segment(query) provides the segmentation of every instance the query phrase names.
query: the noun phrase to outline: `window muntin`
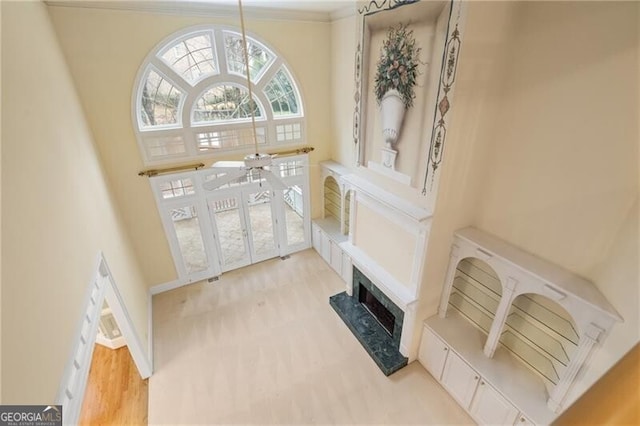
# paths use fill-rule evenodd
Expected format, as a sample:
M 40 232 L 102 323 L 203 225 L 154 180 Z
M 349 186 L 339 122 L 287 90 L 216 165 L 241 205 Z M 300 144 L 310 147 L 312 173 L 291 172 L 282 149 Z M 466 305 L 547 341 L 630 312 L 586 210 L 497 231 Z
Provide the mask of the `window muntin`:
M 230 32 L 224 32 L 224 39 L 228 72 L 246 78 L 246 69 L 242 44 L 242 38 L 241 34 Z M 249 73 L 251 81 L 255 83 L 259 79 L 274 60 L 274 55 L 260 43 L 248 38 L 247 43 L 247 50 L 249 62 Z
M 253 131 L 251 127 L 237 129 L 215 130 L 197 133 L 197 147 L 200 152 L 204 152 L 212 150 L 230 149 L 254 146 Z M 259 145 L 266 145 L 266 129 L 263 127 L 256 127 L 256 138 Z
M 239 30 L 211 25 L 204 25 L 187 29 L 157 46 L 147 56 L 138 75 L 132 101 L 132 113 L 138 142 L 145 165 L 156 165 L 208 156 L 225 151 L 236 151 L 247 153 L 253 145 L 253 135 L 246 128 L 250 126 L 249 104 L 244 73 L 244 61 L 237 58 L 242 52 Z M 269 147 L 303 143 L 306 135 L 303 108 L 298 88 L 283 59 L 264 43 L 248 36 L 249 49 L 253 52 L 249 67 L 258 124 L 257 140 L 259 144 Z M 224 102 L 213 102 L 206 97 L 214 95 L 209 89 L 221 86 L 231 86 L 241 100 L 233 107 L 223 104 L 229 100 L 229 91 Z M 225 37 L 230 46 L 235 43 L 236 49 L 227 53 Z
M 194 123 L 206 123 L 225 122 L 238 120 L 243 121 L 251 118 L 251 107 L 257 120 L 265 116 L 254 96 L 254 103 L 249 102 L 249 93 L 247 89 L 238 85 L 228 84 L 218 84 L 206 90 L 197 100 L 192 110 L 192 119 Z
M 164 182 L 159 185 L 163 200 L 164 199 L 169 199 L 173 198 L 182 197 L 195 194 L 195 191 L 192 179 L 188 178 L 173 180 Z
M 299 111 L 297 99 L 298 97 L 292 81 L 286 72 L 281 68 L 274 76 L 267 85 L 263 91 L 269 100 L 275 117 L 281 117 L 294 115 L 298 115 Z
M 150 127 L 177 124 L 180 123 L 179 107 L 184 93 L 154 70 L 150 69 L 147 73 L 144 82 L 140 99 L 139 112 L 140 120 L 142 127 Z
M 192 85 L 199 80 L 204 77 L 218 73 L 218 68 L 216 63 L 214 47 L 210 33 L 201 33 L 181 40 L 174 44 L 164 51 L 161 55 L 162 60 L 174 70 L 179 75 Z
M 149 157 L 154 158 L 179 157 L 187 155 L 187 150 L 183 138 L 178 135 L 170 135 L 166 136 L 161 136 L 151 139 L 147 144 L 147 150 Z

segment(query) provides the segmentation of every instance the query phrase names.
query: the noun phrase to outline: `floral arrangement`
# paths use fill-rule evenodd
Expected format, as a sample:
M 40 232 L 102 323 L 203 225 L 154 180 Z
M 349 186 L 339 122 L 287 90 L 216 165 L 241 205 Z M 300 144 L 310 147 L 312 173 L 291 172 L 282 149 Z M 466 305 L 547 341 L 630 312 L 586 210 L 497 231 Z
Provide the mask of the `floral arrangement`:
M 406 25 L 401 24 L 397 27 L 390 27 L 385 41 L 381 49 L 380 58 L 377 64 L 377 70 L 375 78 L 375 93 L 378 103 L 389 90 L 396 89 L 400 94 L 406 108 L 412 107 L 415 96 L 413 89 L 418 74 L 419 56 L 421 48 L 417 47 L 413 34 L 413 30 L 408 30 Z

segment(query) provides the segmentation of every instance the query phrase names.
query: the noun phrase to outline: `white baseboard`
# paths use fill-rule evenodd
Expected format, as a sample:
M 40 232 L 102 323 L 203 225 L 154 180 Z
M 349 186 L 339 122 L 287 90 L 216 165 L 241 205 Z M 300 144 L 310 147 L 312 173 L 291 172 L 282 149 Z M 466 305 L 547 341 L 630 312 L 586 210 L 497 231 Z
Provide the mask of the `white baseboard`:
M 122 336 L 112 339 L 108 339 L 99 333 L 98 332 L 96 339 L 95 343 L 96 343 L 113 350 L 118 349 L 126 345 L 126 341 Z
M 149 289 L 149 292 L 152 296 L 184 286 L 193 283 L 192 281 L 186 282 L 183 280 L 176 279 L 178 280 L 171 281 L 166 283 L 160 284 L 153 286 Z

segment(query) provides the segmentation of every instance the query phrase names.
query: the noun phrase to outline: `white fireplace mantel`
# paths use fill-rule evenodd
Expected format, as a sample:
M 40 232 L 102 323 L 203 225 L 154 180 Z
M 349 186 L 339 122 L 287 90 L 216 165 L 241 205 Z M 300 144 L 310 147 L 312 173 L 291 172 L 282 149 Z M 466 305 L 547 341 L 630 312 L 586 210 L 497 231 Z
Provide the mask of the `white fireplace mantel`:
M 407 356 L 414 327 L 416 310 L 422 279 L 424 262 L 432 216 L 429 211 L 378 186 L 353 173 L 339 177 L 346 192 L 351 192 L 350 202 L 349 235 L 348 241 L 342 242 L 339 247 L 351 258 L 351 263 L 362 272 L 392 301 L 405 312 L 405 317 L 400 344 L 400 352 Z M 353 295 L 353 282 L 347 282 L 347 292 Z M 368 219 L 363 220 L 363 214 L 368 215 Z M 403 234 L 399 238 L 396 234 Z

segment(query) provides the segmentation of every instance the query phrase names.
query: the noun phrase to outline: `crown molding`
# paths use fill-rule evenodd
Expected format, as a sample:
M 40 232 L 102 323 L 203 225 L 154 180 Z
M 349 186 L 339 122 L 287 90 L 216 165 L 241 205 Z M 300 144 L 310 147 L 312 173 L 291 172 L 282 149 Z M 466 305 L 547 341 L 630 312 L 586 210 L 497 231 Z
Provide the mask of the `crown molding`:
M 350 5 L 334 11 L 330 13 L 330 21 L 334 21 L 352 16 L 356 15 L 357 10 L 356 3 L 354 2 Z
M 200 1 L 101 1 L 45 0 L 45 4 L 50 7 L 82 8 L 141 12 L 177 15 L 215 17 L 238 17 L 238 10 L 236 6 L 225 4 L 213 4 Z M 289 9 L 248 6 L 243 7 L 245 14 L 248 18 L 256 19 L 290 21 L 300 21 L 330 23 L 333 19 L 339 19 L 355 12 L 355 2 L 354 5 L 332 12 L 295 10 Z

